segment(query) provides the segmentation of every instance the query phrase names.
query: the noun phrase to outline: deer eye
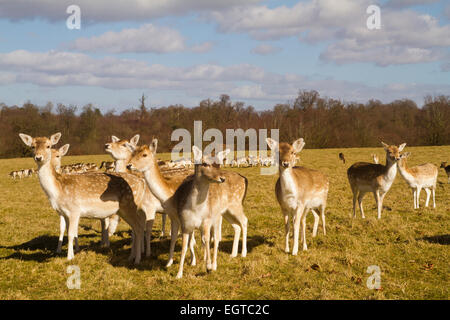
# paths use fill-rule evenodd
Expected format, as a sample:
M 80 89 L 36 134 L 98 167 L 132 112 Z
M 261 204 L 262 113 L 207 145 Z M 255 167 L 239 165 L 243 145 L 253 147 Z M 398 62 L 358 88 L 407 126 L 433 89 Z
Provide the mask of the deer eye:
M 47 146 L 47 149 L 51 148 L 49 147 L 51 146 Z
M 61 156 L 56 156 L 58 158 Z
M 147 154 L 143 154 L 143 157 L 147 157 L 148 155 Z

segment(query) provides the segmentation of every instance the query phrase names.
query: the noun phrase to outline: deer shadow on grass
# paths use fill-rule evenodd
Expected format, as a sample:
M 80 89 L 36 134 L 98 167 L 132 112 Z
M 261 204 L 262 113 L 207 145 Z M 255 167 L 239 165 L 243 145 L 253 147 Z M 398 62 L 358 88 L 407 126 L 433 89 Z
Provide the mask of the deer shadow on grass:
M 437 244 L 446 245 L 450 245 L 450 234 L 442 234 L 444 235 L 429 236 L 418 239 L 419 240 L 428 241 L 426 242 Z

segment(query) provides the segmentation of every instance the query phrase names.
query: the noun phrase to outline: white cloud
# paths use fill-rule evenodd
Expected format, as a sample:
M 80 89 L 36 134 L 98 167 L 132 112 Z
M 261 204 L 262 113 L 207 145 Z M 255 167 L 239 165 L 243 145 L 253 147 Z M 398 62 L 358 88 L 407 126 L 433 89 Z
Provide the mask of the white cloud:
M 199 53 L 209 51 L 213 45 L 209 42 L 203 43 L 190 48 L 186 45 L 184 37 L 176 30 L 166 27 L 162 27 L 151 24 L 145 24 L 138 28 L 125 29 L 119 32 L 114 32 L 110 31 L 98 36 L 94 36 L 90 38 L 79 38 L 69 45 L 70 49 L 87 52 L 129 53 L 160 53 L 179 52 L 189 50 Z
M 450 92 L 450 85 L 428 85 L 409 83 L 398 83 L 375 87 L 355 82 L 332 79 L 314 79 L 297 74 L 280 74 L 267 71 L 259 67 L 248 64 L 225 66 L 214 64 L 203 64 L 186 67 L 170 67 L 158 64 L 150 64 L 141 61 L 111 57 L 94 58 L 82 53 L 52 51 L 48 52 L 31 52 L 23 50 L 0 54 L 1 84 L 6 85 L 14 83 L 29 83 L 43 87 L 62 87 L 67 86 L 100 87 L 110 89 L 142 89 L 160 91 L 182 92 L 187 96 L 202 99 L 208 97 L 216 97 L 223 93 L 229 93 L 233 99 L 242 99 L 248 101 L 266 101 L 269 107 L 276 103 L 282 103 L 295 97 L 299 89 L 318 90 L 322 95 L 349 101 L 365 102 L 370 99 L 378 99 L 387 102 L 397 99 L 409 98 L 420 104 L 426 94 L 440 94 Z
M 125 1 L 119 0 L 77 0 L 75 4 L 81 8 L 81 15 L 82 21 L 95 22 L 139 21 L 147 21 L 151 19 L 171 15 L 181 15 L 195 12 L 213 10 L 220 10 L 244 3 L 254 3 L 260 0 L 232 0 L 222 1 L 200 0 L 150 0 L 146 1 L 138 0 L 129 0 Z M 61 21 L 67 19 L 66 8 L 70 5 L 74 4 L 73 0 L 16 0 L 12 1 L 8 0 L 0 0 L 0 18 L 5 18 L 11 20 L 15 20 L 34 19 L 39 18 L 51 21 Z
M 277 53 L 282 51 L 282 49 L 278 47 L 275 47 L 271 45 L 267 44 L 262 44 L 257 46 L 251 50 L 251 53 L 262 55 L 268 55 Z
M 247 33 L 256 40 L 278 39 L 295 36 L 301 41 L 312 43 L 329 42 L 326 50 L 320 55 L 323 60 L 340 63 L 363 62 L 371 62 L 381 66 L 385 66 L 393 64 L 418 63 L 437 61 L 445 55 L 446 50 L 450 45 L 450 24 L 440 24 L 437 18 L 408 9 L 399 10 L 383 6 L 381 13 L 381 30 L 369 30 L 366 26 L 366 20 L 369 16 L 365 9 L 374 1 L 368 0 L 353 1 L 349 0 L 336 1 L 332 0 L 311 0 L 304 2 L 299 2 L 292 7 L 280 6 L 272 8 L 262 5 L 250 5 L 212 12 L 209 17 L 218 24 L 218 28 L 221 32 L 238 33 Z M 420 2 L 404 0 L 402 6 Z
M 439 2 L 441 0 L 389 0 L 384 6 L 384 7 L 401 8 L 409 7 L 419 5 L 425 5 Z

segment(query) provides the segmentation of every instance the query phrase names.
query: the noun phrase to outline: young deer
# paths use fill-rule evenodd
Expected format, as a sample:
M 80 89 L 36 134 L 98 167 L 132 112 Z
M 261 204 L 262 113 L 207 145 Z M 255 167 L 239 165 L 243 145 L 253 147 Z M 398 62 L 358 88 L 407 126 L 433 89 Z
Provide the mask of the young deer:
M 420 195 L 421 189 L 424 188 L 427 194 L 426 202 L 424 207 L 428 207 L 431 193 L 433 198 L 433 208 L 436 208 L 435 201 L 435 192 L 438 173 L 438 169 L 434 164 L 428 163 L 423 164 L 413 167 L 409 168 L 407 165 L 407 158 L 410 154 L 410 152 L 406 152 L 400 156 L 401 158 L 399 162 L 397 163 L 399 171 L 401 175 L 413 191 L 414 209 L 419 209 Z
M 440 166 L 441 169 L 442 167 L 445 171 L 448 177 L 448 183 L 450 183 L 450 165 L 447 165 L 447 162 L 442 162 Z
M 52 146 L 58 143 L 62 134 L 58 133 L 49 137 L 34 137 L 24 134 L 18 134 L 23 142 L 33 150 L 33 157 L 38 167 L 38 177 L 42 188 L 46 194 L 52 207 L 65 218 L 68 229 L 68 261 L 74 258 L 73 244 L 74 238 L 77 238 L 78 225 L 80 217 L 103 219 L 117 213 L 130 225 L 139 239 L 143 236 L 142 218 L 138 214 L 137 208 L 141 205 L 145 184 L 135 176 L 127 174 L 115 174 L 95 173 L 60 175 L 51 164 Z M 136 241 L 136 245 L 132 247 L 130 259 L 134 259 L 136 264 L 140 262 L 140 241 Z
M 388 145 L 383 142 L 381 142 L 386 152 L 386 165 L 363 162 L 359 162 L 355 163 L 346 171 L 353 195 L 353 217 L 356 217 L 356 200 L 358 200 L 360 211 L 363 219 L 365 217 L 362 202 L 364 195 L 368 192 L 373 192 L 377 205 L 378 219 L 380 219 L 383 206 L 383 201 L 386 194 L 388 192 L 394 181 L 397 173 L 397 163 L 401 157 L 400 153 L 406 145 L 406 143 L 401 144 L 400 146 Z
M 111 155 L 115 160 L 115 173 L 128 172 L 127 167 L 131 158 L 132 154 L 131 150 L 126 146 L 130 143 L 133 147 L 137 146 L 140 136 L 136 135 L 129 140 L 122 140 L 112 135 L 112 142 L 106 143 L 105 146 L 105 151 Z M 151 234 L 156 212 L 162 213 L 163 209 L 160 202 L 153 194 L 145 183 L 147 201 L 149 201 L 152 205 L 147 207 L 151 210 L 145 213 L 146 219 L 145 223 L 146 227 L 145 232 L 145 239 L 146 257 L 150 256 L 151 252 Z M 163 214 L 163 226 L 162 228 L 164 236 L 165 222 L 165 214 Z M 140 175 L 139 178 L 144 179 Z
M 305 144 L 304 140 L 301 138 L 297 140 L 291 145 L 287 143 L 280 143 L 268 137 L 266 141 L 271 150 L 279 155 L 279 177 L 276 183 L 275 190 L 276 196 L 284 216 L 285 228 L 285 252 L 289 254 L 289 231 L 290 225 L 289 216 L 292 215 L 293 219 L 294 239 L 292 255 L 298 255 L 298 243 L 300 223 L 302 226 L 302 232 L 303 250 L 307 250 L 306 238 L 305 233 L 307 212 L 311 210 L 315 219 L 313 231 L 313 237 L 316 237 L 319 220 L 319 216 L 316 210 L 320 208 L 324 234 L 326 234 L 325 219 L 325 211 L 329 186 L 329 182 L 327 177 L 319 171 L 302 167 L 295 167 L 296 158 L 296 154 L 302 150 Z
M 243 232 L 242 247 L 242 256 L 245 257 L 247 252 L 246 244 L 248 220 L 244 213 L 243 204 L 247 190 L 248 182 L 246 178 L 234 172 L 220 171 L 220 164 L 203 162 L 202 151 L 193 145 L 195 169 L 193 178 L 185 181 L 177 190 L 172 199 L 176 203 L 177 213 L 181 224 L 183 240 L 180 264 L 177 278 L 181 278 L 183 274 L 183 268 L 189 240 L 192 240 L 194 229 L 200 229 L 205 252 L 207 272 L 217 269 L 217 252 L 220 239 L 220 219 L 223 215 L 232 225 L 236 232 L 233 243 L 232 256 L 236 256 L 238 251 L 238 245 L 241 227 Z M 211 228 L 214 233 L 214 247 L 213 260 L 211 264 L 210 242 Z
M 379 164 L 379 159 L 377 154 L 372 154 L 372 157 L 373 161 L 375 164 Z

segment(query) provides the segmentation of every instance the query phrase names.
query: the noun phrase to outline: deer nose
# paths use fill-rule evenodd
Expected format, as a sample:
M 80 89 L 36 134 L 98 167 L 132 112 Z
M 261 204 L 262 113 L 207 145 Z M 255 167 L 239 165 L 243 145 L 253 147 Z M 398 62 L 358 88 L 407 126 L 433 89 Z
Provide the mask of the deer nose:
M 220 181 L 221 183 L 225 182 L 225 178 L 221 177 L 220 176 Z
M 290 164 L 286 161 L 283 161 L 282 164 L 283 167 L 288 167 L 289 165 Z
M 105 149 L 109 149 L 110 148 L 110 144 L 105 144 Z
M 43 157 L 41 156 L 35 156 L 34 159 L 39 162 L 43 160 Z
M 132 170 L 132 165 L 130 164 L 128 164 L 127 167 L 128 170 Z

